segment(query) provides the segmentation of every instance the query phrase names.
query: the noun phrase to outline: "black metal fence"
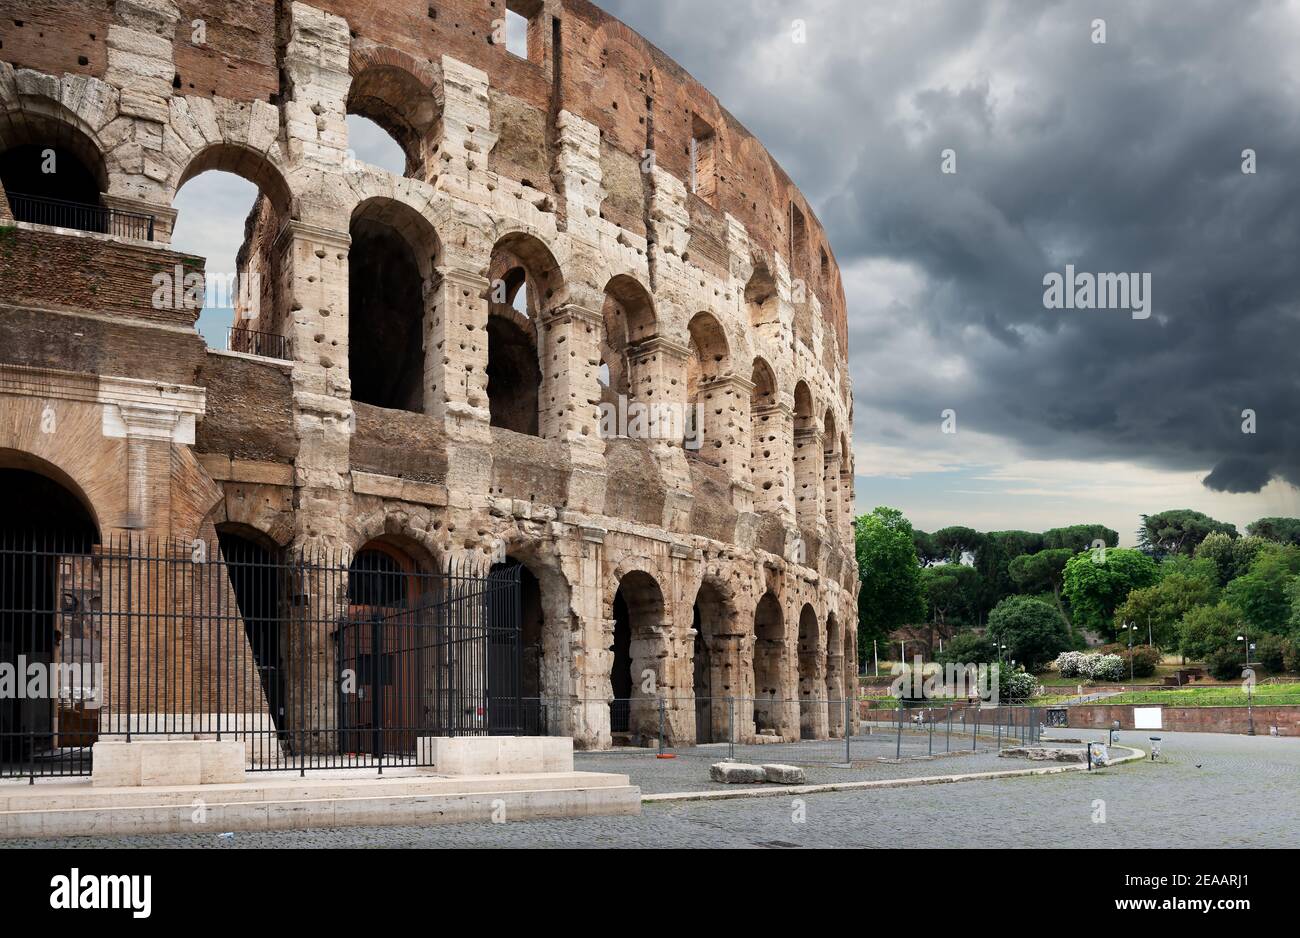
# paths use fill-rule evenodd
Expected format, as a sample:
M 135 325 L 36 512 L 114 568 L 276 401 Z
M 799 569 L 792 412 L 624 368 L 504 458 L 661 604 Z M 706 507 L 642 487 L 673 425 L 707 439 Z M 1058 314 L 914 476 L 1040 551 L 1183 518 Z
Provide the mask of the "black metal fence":
M 6 196 L 16 221 L 100 233 L 137 240 L 154 240 L 154 215 L 107 208 L 103 206 L 24 194 L 8 192 Z
M 415 569 L 399 551 L 369 549 L 352 556 L 289 555 L 245 541 L 153 543 L 130 539 L 102 545 L 53 543 L 25 537 L 0 540 L 0 777 L 89 774 L 92 745 L 101 740 L 147 737 L 243 740 L 250 771 L 431 764 L 424 737 L 527 733 L 538 718 L 520 698 L 519 568 L 456 567 L 439 573 Z
M 589 738 L 602 733 L 608 740 L 608 752 L 627 752 L 629 748 L 675 757 L 800 764 L 855 764 L 879 759 L 900 760 L 973 752 L 992 752 L 1006 747 L 1038 744 L 1047 715 L 1044 707 L 1020 705 L 985 706 L 929 701 L 902 701 L 887 709 L 860 709 L 861 703 L 852 699 L 782 698 L 677 698 L 648 695 L 629 699 L 568 701 L 525 701 L 526 708 L 541 714 L 554 727 L 582 726 Z
M 290 359 L 288 338 L 279 334 L 260 332 L 240 327 L 232 327 L 227 330 L 227 347 L 230 351 L 284 360 Z

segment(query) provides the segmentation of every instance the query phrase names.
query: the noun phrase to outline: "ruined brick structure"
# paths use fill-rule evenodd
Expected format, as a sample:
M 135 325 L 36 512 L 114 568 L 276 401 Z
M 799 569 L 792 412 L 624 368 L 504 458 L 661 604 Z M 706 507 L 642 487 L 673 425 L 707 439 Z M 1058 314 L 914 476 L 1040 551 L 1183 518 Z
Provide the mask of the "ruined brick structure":
M 229 533 L 277 549 L 381 550 L 411 566 L 435 570 L 456 555 L 524 565 L 525 689 L 553 703 L 548 727 L 590 747 L 647 735 L 634 717 L 623 727 L 607 700 L 664 697 L 671 739 L 717 738 L 722 711 L 700 718 L 693 699 L 740 697 L 738 733 L 822 737 L 844 731 L 838 701 L 856 687 L 857 575 L 852 541 L 852 403 L 842 282 L 823 230 L 801 194 L 758 142 L 711 95 L 657 48 L 584 0 L 50 0 L 0 0 L 0 155 L 49 146 L 83 166 L 90 196 L 111 221 L 57 226 L 29 221 L 0 194 L 0 468 L 42 475 L 76 495 L 102 536 L 127 529 L 183 539 Z M 286 359 L 205 348 L 191 308 L 157 307 L 153 274 L 201 269 L 204 260 L 170 251 L 176 191 L 201 171 L 235 172 L 260 187 L 240 262 L 260 283 L 235 331 L 283 337 Z M 701 404 L 698 450 L 677 435 L 603 432 L 601 403 Z M 389 132 L 407 154 L 404 178 L 356 161 L 349 152 L 347 114 L 367 116 Z M 499 41 L 506 8 L 528 19 L 526 58 Z

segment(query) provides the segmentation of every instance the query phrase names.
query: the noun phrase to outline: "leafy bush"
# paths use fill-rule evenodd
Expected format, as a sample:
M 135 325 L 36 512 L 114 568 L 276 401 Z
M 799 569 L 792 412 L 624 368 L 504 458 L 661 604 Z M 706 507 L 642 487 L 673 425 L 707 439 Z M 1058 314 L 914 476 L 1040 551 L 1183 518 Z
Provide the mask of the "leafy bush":
M 997 656 L 995 647 L 992 641 L 985 637 L 972 632 L 962 632 L 953 636 L 949 641 L 945 642 L 943 650 L 935 654 L 935 660 L 942 664 L 971 664 L 990 663 L 996 660 Z
M 1099 681 L 1122 681 L 1126 675 L 1126 663 L 1120 656 L 1112 654 L 1096 656 L 1096 660 L 1092 664 L 1092 670 L 1091 679 Z
M 1287 641 L 1280 636 L 1266 633 L 1259 637 L 1255 642 L 1255 648 L 1251 653 L 1252 662 L 1257 663 L 1264 670 L 1270 672 L 1280 672 L 1286 669 L 1285 658 Z
M 1085 676 L 1085 668 L 1090 674 L 1091 668 L 1089 661 L 1092 656 L 1082 652 L 1074 651 L 1060 653 L 1055 660 L 1055 667 L 1062 677 L 1080 677 Z
M 1103 654 L 1118 656 L 1122 661 L 1124 668 L 1123 677 L 1149 677 L 1155 674 L 1156 668 L 1161 660 L 1161 654 L 1159 650 L 1149 645 L 1135 645 L 1131 650 L 1133 661 L 1130 668 L 1130 650 L 1128 646 L 1120 643 L 1113 643 L 1098 650 Z
M 1284 666 L 1286 670 L 1291 672 L 1300 671 L 1300 642 L 1289 639 L 1284 640 L 1283 655 Z
M 1209 672 L 1216 680 L 1225 681 L 1230 681 L 1241 677 L 1244 666 L 1244 657 L 1242 652 L 1238 647 L 1225 646 L 1208 655 L 1207 662 L 1207 668 Z
M 998 668 L 999 678 L 999 698 L 1001 702 L 1024 700 L 1036 695 L 1038 691 L 1038 683 L 1035 677 L 1018 666 L 1014 671 L 1010 666 L 1004 665 Z
M 1128 675 L 1128 662 L 1122 657 L 1116 654 L 1069 652 L 1065 652 L 1058 656 L 1055 663 L 1059 672 L 1066 677 L 1078 677 L 1088 680 L 1111 681 L 1121 680 Z
M 1003 599 L 990 613 L 988 621 L 988 633 L 1007 645 L 1007 656 L 1031 669 L 1037 669 L 1067 648 L 1070 640 L 1068 629 L 1055 608 L 1042 601 L 1028 596 L 1014 595 Z

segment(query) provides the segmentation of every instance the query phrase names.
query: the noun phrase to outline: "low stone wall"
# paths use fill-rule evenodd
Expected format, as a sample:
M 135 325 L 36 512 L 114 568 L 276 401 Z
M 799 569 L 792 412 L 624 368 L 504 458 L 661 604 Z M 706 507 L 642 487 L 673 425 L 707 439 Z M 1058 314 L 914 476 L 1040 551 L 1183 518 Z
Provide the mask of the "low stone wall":
M 1243 734 L 1248 732 L 1250 720 L 1247 707 L 1173 707 L 1163 706 L 1162 711 L 1162 729 L 1168 731 L 1234 733 Z M 1134 730 L 1133 705 L 1083 705 L 1068 707 L 1068 726 L 1072 728 L 1097 729 L 1109 729 L 1114 721 L 1119 720 L 1121 729 Z M 1275 725 L 1279 736 L 1300 736 L 1300 706 L 1257 706 L 1252 709 L 1256 735 L 1269 734 Z

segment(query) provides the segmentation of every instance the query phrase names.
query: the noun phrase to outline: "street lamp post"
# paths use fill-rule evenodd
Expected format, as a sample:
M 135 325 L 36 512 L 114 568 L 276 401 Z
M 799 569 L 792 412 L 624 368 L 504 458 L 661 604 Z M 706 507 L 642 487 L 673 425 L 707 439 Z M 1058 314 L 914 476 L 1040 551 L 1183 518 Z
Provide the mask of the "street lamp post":
M 1246 679 L 1248 698 L 1248 735 L 1255 735 L 1255 730 L 1253 722 L 1253 689 L 1254 679 L 1253 674 L 1249 674 Z M 1244 631 L 1237 636 L 1237 640 L 1244 643 L 1245 649 L 1245 670 L 1250 671 L 1250 658 L 1251 644 L 1248 637 L 1248 632 Z
M 1137 627 L 1135 623 L 1124 622 L 1120 629 L 1128 631 L 1128 646 L 1130 662 L 1130 685 L 1135 681 L 1135 676 L 1133 656 L 1133 637 Z

